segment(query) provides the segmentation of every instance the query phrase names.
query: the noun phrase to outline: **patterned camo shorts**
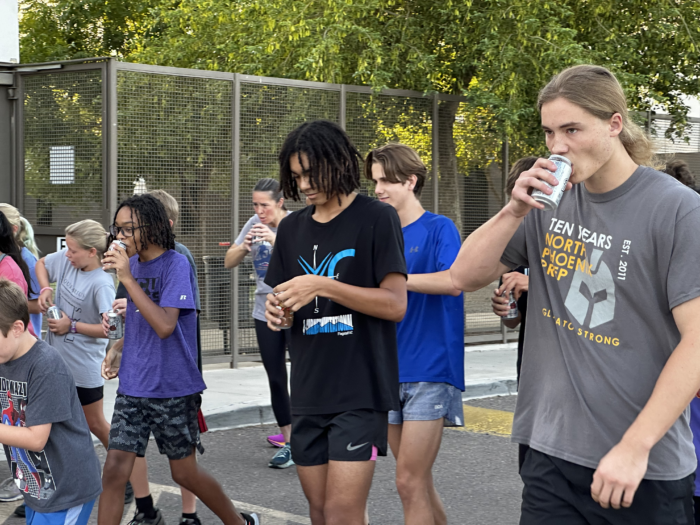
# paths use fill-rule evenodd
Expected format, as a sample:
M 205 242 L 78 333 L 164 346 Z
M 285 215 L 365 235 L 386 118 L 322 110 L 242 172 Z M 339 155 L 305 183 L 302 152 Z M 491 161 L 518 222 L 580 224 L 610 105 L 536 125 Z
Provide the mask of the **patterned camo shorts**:
M 181 397 L 160 399 L 132 397 L 118 394 L 116 398 L 109 439 L 109 449 L 131 452 L 142 458 L 145 454 L 151 432 L 154 436 L 160 453 L 165 455 L 171 460 L 184 459 L 191 454 L 194 446 L 202 454 L 204 449 L 200 441 L 200 433 L 198 421 L 198 411 L 201 405 L 201 395 L 197 394 Z

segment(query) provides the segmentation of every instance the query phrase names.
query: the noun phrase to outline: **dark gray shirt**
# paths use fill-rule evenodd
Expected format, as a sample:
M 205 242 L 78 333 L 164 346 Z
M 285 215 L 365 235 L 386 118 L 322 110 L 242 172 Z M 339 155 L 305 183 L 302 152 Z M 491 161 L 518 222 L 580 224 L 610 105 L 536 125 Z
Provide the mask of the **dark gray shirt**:
M 512 439 L 544 453 L 594 469 L 605 454 L 616 445 L 647 403 L 664 366 L 681 339 L 671 309 L 700 295 L 700 196 L 667 175 L 642 166 L 623 184 L 606 194 L 591 194 L 582 183 L 565 193 L 559 208 L 553 212 L 533 211 L 528 214 L 502 256 L 502 262 L 510 267 L 529 266 L 530 272 L 527 330 Z M 679 480 L 695 471 L 696 461 L 689 423 L 689 413 L 687 409 L 651 451 L 646 479 Z
M 43 451 L 35 452 L 19 448 L 4 446 L 13 477 L 23 494 L 25 503 L 35 512 L 50 513 L 65 510 L 95 499 L 102 492 L 100 466 L 83 411 L 78 398 L 74 380 L 67 366 L 56 350 L 39 340 L 24 356 L 0 365 L 0 402 L 3 424 L 21 427 L 29 427 L 52 423 L 49 437 Z

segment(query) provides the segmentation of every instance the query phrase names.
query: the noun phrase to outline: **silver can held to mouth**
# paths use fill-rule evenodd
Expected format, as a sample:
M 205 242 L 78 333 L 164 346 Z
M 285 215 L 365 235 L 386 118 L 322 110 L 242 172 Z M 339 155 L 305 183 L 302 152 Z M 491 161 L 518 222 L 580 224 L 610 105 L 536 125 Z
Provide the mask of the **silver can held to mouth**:
M 531 195 L 536 201 L 542 203 L 545 207 L 545 211 L 552 211 L 556 210 L 562 198 L 572 172 L 571 162 L 567 158 L 560 155 L 552 155 L 548 158 L 557 165 L 557 170 L 553 173 L 559 182 L 558 186 L 552 186 L 545 182 L 548 187 L 554 191 L 549 195 L 539 190 L 534 190 Z
M 121 249 L 126 250 L 126 245 L 124 242 L 115 239 L 111 244 L 108 249 L 108 251 L 113 251 L 115 245 L 119 246 Z M 106 271 L 104 272 L 111 274 L 116 275 L 116 269 L 114 268 L 108 268 L 103 270 Z

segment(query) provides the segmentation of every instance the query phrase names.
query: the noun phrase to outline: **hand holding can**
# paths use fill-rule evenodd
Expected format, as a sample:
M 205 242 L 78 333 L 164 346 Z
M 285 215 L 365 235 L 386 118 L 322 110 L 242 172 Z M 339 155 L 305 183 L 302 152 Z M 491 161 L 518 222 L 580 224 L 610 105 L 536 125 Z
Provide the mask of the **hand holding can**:
M 119 240 L 114 239 L 110 245 L 108 249 L 108 251 L 113 251 L 115 245 L 119 247 L 124 250 L 126 250 L 126 244 Z M 116 269 L 112 267 L 108 268 L 105 268 L 104 271 L 111 274 L 116 275 Z
M 293 311 L 289 308 L 284 306 L 280 303 L 276 308 L 282 311 L 283 314 L 281 318 L 281 323 L 276 328 L 283 329 L 289 329 L 292 327 L 294 319 L 294 315 Z M 274 293 L 275 296 L 279 295 L 279 293 Z
M 546 182 L 543 183 L 552 190 L 552 194 L 547 194 L 539 190 L 532 191 L 532 196 L 534 200 L 544 205 L 544 211 L 552 211 L 556 210 L 562 198 L 572 172 L 571 162 L 565 157 L 558 155 L 552 155 L 548 158 L 557 166 L 557 170 L 553 173 L 559 182 L 555 187 Z

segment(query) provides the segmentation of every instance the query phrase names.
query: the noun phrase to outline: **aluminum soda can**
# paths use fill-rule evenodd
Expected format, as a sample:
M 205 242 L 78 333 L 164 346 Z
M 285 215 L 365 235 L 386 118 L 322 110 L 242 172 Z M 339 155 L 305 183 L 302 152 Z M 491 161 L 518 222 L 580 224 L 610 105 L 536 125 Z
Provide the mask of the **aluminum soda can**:
M 114 340 L 121 339 L 124 335 L 124 328 L 123 321 L 121 316 L 117 310 L 110 310 L 107 312 L 108 322 L 108 338 Z
M 108 251 L 113 251 L 114 249 L 114 245 L 118 246 L 124 250 L 126 250 L 126 244 L 119 240 L 114 239 L 108 249 Z M 108 268 L 103 270 L 106 271 L 104 272 L 111 274 L 116 275 L 116 269 L 114 268 Z
M 519 313 L 517 302 L 514 297 L 512 290 L 508 295 L 508 301 L 509 313 L 502 319 L 515 319 L 518 317 Z M 502 295 L 502 298 L 506 296 L 505 291 Z
M 283 311 L 283 317 L 281 317 L 281 324 L 277 325 L 277 328 L 282 329 L 289 329 L 292 327 L 294 319 L 294 314 L 291 308 L 281 306 L 277 306 L 277 310 L 278 309 Z M 275 296 L 279 295 L 279 293 L 274 293 Z
M 568 158 L 558 155 L 552 155 L 548 158 L 558 166 L 554 174 L 559 182 L 558 186 L 552 186 L 545 182 L 546 185 L 553 190 L 552 194 L 548 195 L 539 190 L 533 190 L 532 197 L 537 201 L 545 205 L 545 211 L 554 211 L 558 207 L 572 172 L 571 163 Z
M 54 305 L 48 308 L 46 314 L 48 319 L 58 320 L 61 319 L 61 313 L 58 307 Z

